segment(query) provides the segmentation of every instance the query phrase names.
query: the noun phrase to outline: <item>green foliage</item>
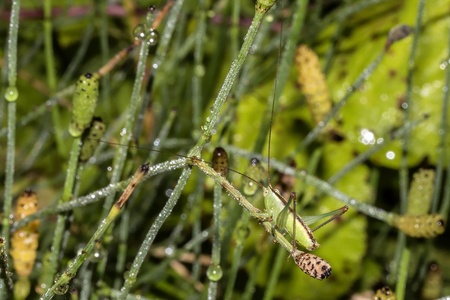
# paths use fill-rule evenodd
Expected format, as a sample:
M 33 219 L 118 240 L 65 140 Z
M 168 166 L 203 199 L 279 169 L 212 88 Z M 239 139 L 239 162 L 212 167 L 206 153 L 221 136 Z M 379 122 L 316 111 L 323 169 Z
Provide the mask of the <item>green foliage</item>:
M 17 194 L 27 186 L 32 186 L 41 199 L 39 206 L 46 210 L 56 206 L 64 188 L 69 153 L 58 153 L 55 146 L 57 134 L 67 146 L 73 141 L 66 128 L 75 136 L 80 136 L 91 123 L 94 109 L 108 127 L 96 152 L 79 170 L 73 194 L 83 200 L 77 207 L 71 206 L 61 214 L 67 221 L 58 272 L 62 272 L 93 235 L 102 220 L 104 198 L 127 186 L 124 182 L 110 184 L 116 158 L 125 151 L 125 145 L 116 145 L 124 137 L 137 138 L 139 148 L 135 155 L 128 155 L 121 178 L 129 179 L 127 174 L 147 160 L 149 147 L 161 149 L 155 164 L 177 158 L 170 153 L 188 154 L 205 130 L 195 124 L 198 115 L 202 126 L 211 119 L 211 108 L 242 43 L 254 13 L 253 3 L 237 1 L 206 2 L 204 12 L 197 1 L 185 1 L 179 15 L 164 18 L 159 26 L 160 40 L 157 46 L 150 45 L 146 74 L 135 79 L 139 50 L 131 51 L 108 73 L 93 77 L 95 85 L 86 85 L 89 79 L 83 74 L 77 87 L 61 81 L 61 89 L 72 88 L 72 92 L 54 95 L 48 90 L 45 67 L 48 59 L 54 60 L 58 79 L 66 75 L 72 84 L 79 75 L 98 70 L 123 49 L 131 46 L 141 49 L 133 36 L 133 27 L 144 23 L 149 4 L 137 1 L 135 11 L 117 4 L 100 5 L 77 0 L 68 8 L 66 2 L 56 1 L 52 20 L 55 57 L 46 57 L 43 48 L 44 36 L 36 33 L 44 21 L 36 4 L 23 3 L 21 11 L 31 13 L 20 18 L 18 56 L 16 154 L 13 193 Z M 125 278 L 137 277 L 130 290 L 132 296 L 167 299 L 199 299 L 206 296 L 209 282 L 205 273 L 210 263 L 212 240 L 204 231 L 212 225 L 213 182 L 195 166 L 180 200 L 159 229 L 152 227 L 173 194 L 180 172 L 173 167 L 159 168 L 166 173 L 154 176 L 137 187 L 112 229 L 94 245 L 101 251 L 85 263 L 65 289 L 92 293 L 85 297 L 114 297 L 122 287 Z M 290 77 L 277 104 L 272 128 L 271 161 L 283 161 L 326 181 L 354 159 L 404 124 L 404 101 L 412 36 L 393 44 L 369 79 L 357 90 L 317 139 L 301 151 L 295 151 L 315 125 L 305 101 L 295 82 L 297 77 L 293 61 Z M 346 214 L 314 232 L 320 248 L 312 253 L 329 262 L 332 268 L 331 276 L 321 282 L 304 274 L 285 253 L 273 292 L 276 299 L 347 299 L 353 294 L 374 289 L 381 283 L 395 283 L 397 276 L 394 272 L 397 231 L 388 220 L 374 220 L 370 211 L 359 212 L 351 206 Z M 403 23 L 414 27 L 419 1 L 351 1 L 330 5 L 327 1 L 310 1 L 300 40 L 318 54 L 323 68 L 328 65 L 325 76 L 332 101 L 336 104 L 348 91 L 350 85 L 384 48 L 387 34 L 393 26 Z M 211 140 L 203 149 L 203 156 L 209 159 L 214 148 L 221 146 L 227 151 L 229 167 L 245 174 L 249 157 L 258 157 L 266 170 L 267 138 L 263 151 L 252 152 L 260 131 L 268 136 L 263 124 L 269 121 L 271 105 L 265 102 L 273 93 L 281 35 L 283 45 L 297 4 L 286 1 L 270 9 L 256 38 L 257 45 L 245 62 L 219 115 Z M 422 167 L 433 169 L 440 163 L 437 150 L 441 137 L 440 128 L 445 71 L 448 64 L 448 1 L 436 0 L 427 2 L 413 72 L 409 120 L 421 120 L 424 114 L 430 115 L 411 132 L 407 155 L 410 174 Z M 276 264 L 274 259 L 280 246 L 252 217 L 245 228 L 240 228 L 242 207 L 223 193 L 221 277 L 216 298 L 223 298 L 233 261 L 240 261 L 232 291 L 233 299 L 241 299 L 246 291 L 255 290 L 253 298 L 262 299 Z M 332 185 L 359 202 L 397 213 L 399 205 L 398 170 L 400 166 L 402 138 L 398 138 L 352 169 Z M 408 238 L 406 244 L 411 250 L 412 263 L 407 273 L 407 296 L 419 294 L 421 268 L 432 258 L 440 262 L 444 283 L 450 279 L 450 253 L 445 244 L 448 232 L 431 241 Z M 293 176 L 286 182 L 272 169 L 271 184 L 282 186 L 285 192 L 296 191 L 302 216 L 323 214 L 343 206 L 334 196 Z M 54 281 L 42 267 L 53 239 L 56 218 L 42 214 L 36 267 L 30 275 L 32 300 L 48 288 L 37 283 Z M 132 130 L 125 130 L 132 92 L 137 83 L 143 86 L 136 94 L 140 100 Z M 265 210 L 261 189 L 257 187 L 255 195 L 247 199 L 256 207 Z M 157 234 L 148 252 L 139 253 L 147 232 Z M 6 144 L 6 105 L 0 108 L 2 143 Z M 228 172 L 227 177 L 241 192 L 246 191 L 239 174 Z M 130 274 L 129 268 L 139 255 L 144 255 L 138 272 Z M 236 250 L 237 232 L 245 236 L 242 252 Z M 257 167 L 258 179 L 267 185 L 267 171 Z M 168 121 L 172 107 L 179 109 L 174 122 Z M 238 4 L 242 5 L 233 24 L 232 11 Z M 50 115 L 46 106 L 55 106 L 59 115 Z M 7 37 L 7 22 L 2 22 L 0 33 Z M 202 16 L 206 21 L 205 33 L 201 35 Z M 96 27 L 92 35 L 85 35 L 90 26 Z M 160 11 L 165 0 L 154 3 Z M 173 36 L 164 34 L 170 28 L 174 29 Z M 98 97 L 97 107 L 90 101 Z M 345 15 L 352 8 L 355 14 Z M 323 2 L 322 10 L 316 5 Z

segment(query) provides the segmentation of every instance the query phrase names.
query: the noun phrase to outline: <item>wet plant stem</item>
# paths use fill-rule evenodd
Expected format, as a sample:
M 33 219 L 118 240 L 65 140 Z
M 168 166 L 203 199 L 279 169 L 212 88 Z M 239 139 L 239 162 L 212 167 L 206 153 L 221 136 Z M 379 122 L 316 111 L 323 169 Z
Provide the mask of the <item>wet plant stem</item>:
M 221 233 L 220 235 L 222 220 L 222 189 L 220 185 L 214 185 L 214 201 L 213 208 L 214 230 L 212 252 L 212 260 L 210 268 L 221 268 L 220 264 L 221 244 Z M 208 299 L 216 299 L 217 285 L 218 280 L 212 280 L 210 277 L 209 284 L 208 295 Z
M 49 215 L 71 211 L 76 208 L 85 206 L 97 202 L 115 192 L 124 190 L 131 180 L 131 178 L 114 184 L 111 184 L 106 187 L 93 192 L 87 195 L 62 204 L 55 207 L 50 207 L 39 210 L 38 212 L 14 223 L 12 227 L 14 229 L 19 228 L 37 219 L 39 219 Z M 144 177 L 143 181 L 147 180 L 151 177 L 158 174 L 182 168 L 186 165 L 186 159 L 184 158 L 179 159 L 166 162 L 150 167 L 148 174 Z
M 403 104 L 406 108 L 404 111 L 404 122 L 410 122 L 410 113 L 412 109 L 411 96 L 413 85 L 413 75 L 415 68 L 415 60 L 419 37 L 422 26 L 422 19 L 424 12 L 425 4 L 425 0 L 420 0 L 418 6 L 416 20 L 414 27 L 413 39 L 409 59 L 407 64 L 408 68 L 406 83 L 405 99 Z M 402 147 L 401 151 L 402 155 L 400 161 L 399 175 L 400 203 L 400 209 L 399 214 L 403 215 L 406 213 L 408 202 L 408 190 L 409 182 L 408 159 L 409 137 L 409 132 L 405 132 L 402 138 Z M 395 253 L 393 267 L 391 271 L 395 275 L 390 278 L 395 278 L 401 276 L 400 265 L 404 259 L 403 257 L 407 252 L 409 258 L 409 249 L 406 249 L 406 238 L 403 232 L 399 231 Z M 405 291 L 396 290 L 397 294 Z
M 241 224 L 238 231 L 238 235 L 236 241 L 236 246 L 233 253 L 233 259 L 231 269 L 229 273 L 227 285 L 224 298 L 226 300 L 230 300 L 232 297 L 235 283 L 241 260 L 242 252 L 244 246 L 244 242 L 247 234 L 247 228 L 249 220 L 249 213 L 247 210 L 243 210 L 243 212 L 241 215 Z
M 245 60 L 256 35 L 263 18 L 269 9 L 265 10 L 257 9 L 256 7 L 254 17 L 246 35 L 242 46 L 236 59 L 234 60 L 222 86 L 218 94 L 211 110 L 211 114 L 206 118 L 206 122 L 202 127 L 202 135 L 197 144 L 189 153 L 189 156 L 199 156 L 200 152 L 204 145 L 208 143 L 210 140 L 221 110 L 226 100 L 234 82 Z M 257 2 L 256 6 L 258 6 Z
M 276 112 L 277 102 L 288 80 L 296 47 L 300 40 L 301 34 L 301 30 L 303 26 L 308 5 L 309 0 L 297 0 L 297 6 L 293 18 L 290 32 L 279 61 L 279 69 L 277 72 L 277 77 L 275 81 L 271 92 L 267 100 L 267 104 L 258 136 L 253 149 L 256 153 L 261 151 L 265 144 L 267 133 L 271 124 L 272 110 Z
M 49 276 L 46 276 L 47 280 L 48 281 L 43 283 L 48 287 L 52 285 L 52 281 L 57 269 L 58 264 L 58 260 L 60 253 L 67 215 L 65 214 L 58 214 L 57 220 L 55 228 L 54 233 L 52 244 L 52 249 L 50 259 L 45 262 L 49 264 L 45 269 L 48 270 Z M 62 204 L 66 203 L 70 200 L 75 180 L 78 162 L 79 153 L 81 148 L 81 137 L 74 137 L 72 144 L 72 149 L 70 153 L 69 165 L 64 186 L 63 195 L 58 204 Z
M 118 298 L 122 300 L 127 298 L 129 291 L 133 286 L 136 280 L 138 274 L 142 265 L 157 234 L 167 218 L 171 213 L 177 202 L 191 173 L 191 168 L 185 167 L 179 179 L 177 184 L 168 200 L 160 213 L 152 225 L 146 236 L 145 240 L 142 242 L 139 250 L 128 273 L 128 276 L 126 276 L 124 284 L 120 291 L 121 292 Z
M 440 136 L 440 142 L 438 148 L 438 160 L 436 168 L 436 177 L 434 187 L 434 191 L 432 201 L 431 209 L 431 213 L 437 212 L 438 208 L 439 198 L 441 194 L 441 186 L 443 179 L 443 172 L 445 164 L 445 157 L 449 152 L 445 145 L 446 145 L 448 130 L 448 102 L 449 98 L 450 78 L 450 67 L 447 66 L 445 74 L 445 79 L 443 92 L 442 111 L 440 129 L 439 128 Z M 447 56 L 450 57 L 450 27 L 449 25 L 448 42 L 448 52 Z M 446 215 L 440 214 L 443 216 L 448 216 Z
M 19 23 L 20 0 L 16 0 L 12 2 L 8 40 L 8 47 L 6 55 L 7 59 L 8 81 L 8 86 L 5 93 L 5 99 L 7 100 L 8 112 L 7 129 L 8 137 L 6 149 L 5 179 L 4 196 L 2 225 L 2 235 L 5 240 L 5 252 L 9 253 L 10 222 L 10 218 L 12 206 L 12 191 L 14 179 L 15 156 L 16 110 L 16 101 L 18 97 L 18 92 L 16 88 L 17 70 L 17 39 Z
M 54 285 L 49 289 L 46 292 L 41 299 L 50 299 L 60 290 L 64 290 L 72 278 L 76 275 L 77 271 L 90 255 L 96 247 L 97 242 L 100 240 L 105 232 L 122 210 L 126 202 L 136 186 L 140 183 L 147 173 L 149 168 L 148 169 L 148 164 L 140 166 L 122 195 L 112 207 L 106 218 L 100 223 L 100 225 L 88 243 L 79 253 L 72 263 L 68 267 L 60 277 L 56 281 Z

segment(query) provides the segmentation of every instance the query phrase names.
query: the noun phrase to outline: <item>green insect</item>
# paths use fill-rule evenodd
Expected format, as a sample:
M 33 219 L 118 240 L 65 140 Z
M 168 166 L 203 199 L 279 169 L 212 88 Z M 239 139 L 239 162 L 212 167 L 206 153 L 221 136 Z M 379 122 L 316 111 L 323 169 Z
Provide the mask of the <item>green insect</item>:
M 80 77 L 76 85 L 76 88 L 73 100 L 73 104 L 72 117 L 69 127 L 69 133 L 74 137 L 80 137 L 84 130 L 90 126 L 96 106 L 97 101 L 98 97 L 98 90 L 99 86 L 98 75 L 93 75 L 90 73 L 86 73 Z
M 84 162 L 88 161 L 93 155 L 105 131 L 106 127 L 101 118 L 94 118 L 91 126 L 86 136 L 83 140 L 83 144 L 80 151 L 79 161 Z

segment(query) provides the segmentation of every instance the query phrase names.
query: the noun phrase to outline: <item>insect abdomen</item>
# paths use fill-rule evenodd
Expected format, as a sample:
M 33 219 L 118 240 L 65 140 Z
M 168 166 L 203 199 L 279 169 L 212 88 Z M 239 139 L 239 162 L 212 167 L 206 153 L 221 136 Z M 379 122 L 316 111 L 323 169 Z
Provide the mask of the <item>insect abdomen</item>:
M 294 260 L 296 264 L 300 267 L 300 269 L 308 275 L 316 279 L 321 280 L 328 278 L 331 274 L 332 269 L 329 263 L 323 259 L 313 254 L 308 253 L 301 251 L 297 250 L 293 255 Z

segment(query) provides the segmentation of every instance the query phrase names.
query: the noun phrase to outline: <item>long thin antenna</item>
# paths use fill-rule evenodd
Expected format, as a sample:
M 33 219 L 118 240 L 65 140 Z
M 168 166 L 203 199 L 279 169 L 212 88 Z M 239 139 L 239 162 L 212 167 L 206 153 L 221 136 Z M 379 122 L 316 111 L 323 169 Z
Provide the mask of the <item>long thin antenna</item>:
M 271 142 L 271 134 L 273 122 L 274 112 L 274 106 L 276 99 L 276 95 L 278 78 L 278 74 L 280 66 L 281 54 L 282 42 L 283 28 L 283 24 L 281 20 L 280 33 L 279 43 L 278 54 L 277 63 L 276 76 L 274 86 L 273 99 L 272 104 L 271 115 L 269 131 L 268 153 L 268 183 L 270 187 L 271 185 L 270 170 L 270 160 L 271 154 L 270 156 Z
M 157 149 L 138 146 L 129 146 L 128 144 L 128 147 L 141 150 L 153 151 L 155 152 L 168 154 L 182 158 L 190 159 L 192 160 L 193 158 L 188 156 L 182 155 L 167 151 L 159 150 Z M 236 170 L 229 168 L 225 168 L 229 171 L 233 172 L 242 176 L 252 181 L 264 189 L 265 187 L 260 183 L 256 180 L 247 175 Z M 112 142 L 99 139 L 86 138 L 86 139 L 91 140 L 97 140 L 98 142 L 116 146 L 127 146 L 127 145 L 116 142 Z M 214 167 L 216 165 L 211 162 L 204 161 L 206 163 Z

